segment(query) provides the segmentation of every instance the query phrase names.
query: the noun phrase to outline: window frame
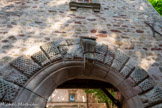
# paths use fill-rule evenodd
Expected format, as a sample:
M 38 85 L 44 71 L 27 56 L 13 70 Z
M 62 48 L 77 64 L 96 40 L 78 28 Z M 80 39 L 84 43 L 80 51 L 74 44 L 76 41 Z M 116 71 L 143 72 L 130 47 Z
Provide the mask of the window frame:
M 75 102 L 75 94 L 74 93 L 70 93 L 69 96 L 69 102 Z M 71 100 L 71 95 L 73 95 L 74 100 Z

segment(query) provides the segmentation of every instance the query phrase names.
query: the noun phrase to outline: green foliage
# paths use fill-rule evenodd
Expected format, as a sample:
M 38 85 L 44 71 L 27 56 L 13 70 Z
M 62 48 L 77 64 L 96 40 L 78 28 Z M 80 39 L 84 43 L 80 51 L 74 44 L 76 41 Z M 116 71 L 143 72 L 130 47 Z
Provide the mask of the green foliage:
M 150 2 L 160 15 L 162 15 L 162 0 L 147 0 Z
M 107 105 L 108 108 L 108 105 L 112 104 L 112 102 L 101 89 L 85 89 L 85 92 L 89 94 L 91 93 L 95 94 L 93 95 L 96 96 L 98 100 L 99 103 L 105 102 Z M 114 95 L 114 94 L 113 90 L 109 90 L 108 88 L 108 90 L 112 95 L 113 97 Z

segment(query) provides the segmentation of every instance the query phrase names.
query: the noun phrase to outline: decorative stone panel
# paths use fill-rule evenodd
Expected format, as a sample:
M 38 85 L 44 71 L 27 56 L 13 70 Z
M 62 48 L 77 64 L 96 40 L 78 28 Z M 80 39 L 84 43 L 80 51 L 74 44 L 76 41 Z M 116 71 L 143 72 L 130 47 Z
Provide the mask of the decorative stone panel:
M 106 55 L 104 63 L 107 65 L 111 66 L 112 62 L 114 58 L 114 57 L 110 52 L 109 50 L 107 54 L 108 55 Z
M 13 101 L 17 95 L 19 88 L 19 87 L 2 79 L 0 77 L 0 100 L 3 102 L 13 102 Z
M 26 56 L 22 55 L 24 56 L 21 56 L 16 59 L 9 64 L 14 67 L 16 69 L 23 73 L 29 77 L 30 77 L 37 71 L 41 68 L 40 66 L 35 63 L 30 59 Z
M 153 82 L 152 82 L 148 79 L 145 80 L 138 85 L 142 90 L 144 92 L 152 88 L 153 88 Z
M 131 73 L 134 69 L 135 68 L 132 64 L 128 62 L 121 71 L 120 74 L 125 78 L 127 78 Z
M 96 52 L 104 55 L 107 53 L 108 47 L 108 46 L 103 44 L 101 45 L 97 44 L 96 47 Z
M 105 55 L 103 54 L 95 53 L 95 60 L 102 62 L 104 61 Z
M 4 77 L 5 80 L 12 82 L 20 86 L 23 86 L 26 82 L 28 79 L 26 76 L 14 69 L 12 69 L 9 74 Z
M 57 50 L 57 46 L 56 48 L 53 43 L 49 43 L 47 44 L 46 44 L 40 47 L 41 49 L 52 62 L 54 61 L 62 58 L 60 53 L 58 49 Z
M 63 57 L 67 54 L 68 48 L 68 46 L 65 46 L 61 45 L 59 46 L 58 47 L 58 48 L 60 52 Z
M 136 68 L 132 73 L 130 76 L 137 84 L 144 80 L 144 79 L 148 77 L 148 76 L 147 72 L 143 69 L 139 68 Z
M 112 68 L 118 71 L 120 71 L 126 63 L 128 61 L 129 57 L 121 53 L 117 52 L 115 56 L 114 60 L 111 66 Z
M 38 64 L 43 67 L 44 66 L 48 65 L 50 62 L 46 55 L 43 53 L 45 52 L 39 51 L 37 52 L 30 57 Z
M 153 88 L 153 89 L 141 96 L 140 97 L 143 102 L 145 107 L 151 106 L 157 104 L 157 103 L 161 103 L 162 101 L 162 90 L 160 88 L 156 87 Z

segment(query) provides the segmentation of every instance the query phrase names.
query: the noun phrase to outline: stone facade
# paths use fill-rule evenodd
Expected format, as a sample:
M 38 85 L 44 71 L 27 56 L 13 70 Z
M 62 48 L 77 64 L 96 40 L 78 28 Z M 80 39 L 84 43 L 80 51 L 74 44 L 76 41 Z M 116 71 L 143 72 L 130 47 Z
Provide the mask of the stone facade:
M 93 78 L 97 77 L 101 80 L 103 79 L 113 84 L 123 94 L 129 105 L 139 105 L 139 107 L 147 107 L 149 106 L 157 108 L 161 105 L 162 99 L 161 95 L 162 79 L 162 37 L 156 34 L 154 38 L 150 27 L 145 24 L 144 21 L 155 22 L 155 29 L 161 33 L 162 32 L 161 25 L 161 17 L 146 0 L 143 1 L 139 0 L 100 0 L 101 8 L 100 12 L 96 13 L 89 9 L 80 8 L 76 11 L 71 11 L 69 8 L 69 0 L 27 0 L 25 1 L 18 1 L 6 3 L 1 2 L 0 9 L 0 88 L 0 100 L 7 102 L 14 102 L 15 97 L 18 102 L 22 100 L 23 94 L 29 94 L 23 101 L 33 102 L 41 102 L 40 106 L 42 107 L 46 101 L 50 92 L 54 90 L 58 85 L 66 81 L 70 78 L 73 78 L 81 75 L 85 75 L 84 78 L 88 76 Z M 92 53 L 85 54 L 84 50 L 84 46 L 81 46 L 80 38 L 78 38 L 83 36 L 96 38 L 96 42 L 91 42 L 94 46 L 93 50 L 89 49 Z M 66 70 L 53 73 L 58 69 L 69 66 L 74 67 L 70 70 Z M 89 66 L 85 70 L 80 67 L 78 67 L 83 65 L 83 54 L 87 61 L 86 61 L 84 66 Z M 41 87 L 49 87 L 49 91 L 46 90 Z M 97 61 L 97 64 L 93 64 L 93 60 Z M 51 85 L 48 85 L 47 82 L 51 82 Z M 87 41 L 92 41 L 92 39 L 88 39 Z M 78 73 L 74 72 L 78 69 Z M 16 97 L 19 92 L 18 99 Z M 104 46 L 108 47 L 105 50 Z M 41 92 L 46 91 L 45 94 Z M 83 74 L 81 70 L 84 70 Z M 96 72 L 97 69 L 100 72 Z

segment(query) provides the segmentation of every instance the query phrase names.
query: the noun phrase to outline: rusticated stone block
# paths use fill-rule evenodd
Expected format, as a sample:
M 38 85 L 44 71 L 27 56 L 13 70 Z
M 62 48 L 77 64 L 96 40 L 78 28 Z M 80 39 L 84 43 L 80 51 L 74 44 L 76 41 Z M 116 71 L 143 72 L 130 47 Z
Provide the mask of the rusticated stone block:
M 68 46 L 78 44 L 80 43 L 80 39 L 79 38 L 76 38 L 72 39 L 66 39 L 67 44 Z
M 135 68 L 132 64 L 128 62 L 121 71 L 120 74 L 125 78 L 127 78 L 131 73 L 134 69 Z
M 40 69 L 42 68 L 37 64 L 33 62 L 34 61 L 30 59 L 26 56 L 21 56 L 19 57 L 10 63 L 10 65 L 14 67 L 16 69 L 23 73 L 29 77 L 31 77 L 34 73 Z
M 115 59 L 121 62 L 123 62 L 123 64 L 125 64 L 129 58 L 129 57 L 119 52 L 117 52 L 115 56 Z
M 114 59 L 112 64 L 111 67 L 116 70 L 119 71 L 121 70 L 126 63 L 128 61 L 129 57 L 125 55 L 118 52 L 117 52 Z
M 41 67 L 45 66 L 50 63 L 49 59 L 47 57 L 42 51 L 39 51 L 37 52 L 31 56 L 32 59 L 41 66 L 43 66 Z
M 58 48 L 63 57 L 67 54 L 68 48 L 68 46 L 58 46 Z
M 83 57 L 83 54 L 82 49 L 80 45 L 81 44 L 74 44 L 76 45 L 71 45 L 67 47 L 67 49 L 68 47 L 67 52 L 64 56 L 65 59 L 72 59 L 76 57 L 81 58 Z
M 52 42 L 56 47 L 61 46 L 67 46 L 67 44 L 66 40 L 59 38 L 60 39 L 55 39 L 57 40 Z
M 112 56 L 109 54 L 108 53 L 105 59 L 104 63 L 110 66 L 111 65 L 113 60 L 113 56 Z
M 130 73 L 131 73 L 132 69 L 127 66 L 123 66 L 125 67 L 121 70 L 120 74 L 121 73 L 124 78 L 127 78 Z
M 49 43 L 47 44 L 46 44 L 40 47 L 41 49 L 52 62 L 54 61 L 62 58 L 60 53 L 58 49 L 56 49 L 58 48 L 53 45 L 55 44 Z
M 115 59 L 112 64 L 111 67 L 116 70 L 119 71 L 120 71 L 123 66 L 123 63 Z
M 96 52 L 104 55 L 107 53 L 108 47 L 109 46 L 102 44 L 103 45 L 98 45 L 97 43 L 96 48 Z
M 144 92 L 152 88 L 153 88 L 153 83 L 148 79 L 145 80 L 138 85 L 142 90 Z
M 131 73 L 130 77 L 137 83 L 140 83 L 142 81 L 146 78 L 148 77 L 148 76 L 147 72 L 143 69 L 139 68 L 137 68 Z
M 95 53 L 95 60 L 102 62 L 104 61 L 105 56 L 106 55 L 102 54 Z
M 4 102 L 13 102 L 16 97 L 18 93 L 18 90 L 21 89 L 17 86 L 4 80 L 0 78 L 0 100 L 2 100 Z
M 20 86 L 23 86 L 26 82 L 28 79 L 26 76 L 14 69 L 12 69 L 8 75 L 4 76 L 4 79 L 8 81 L 12 82 Z
M 143 102 L 145 107 L 147 107 L 158 103 L 162 102 L 162 90 L 158 87 L 157 86 L 153 88 L 153 89 L 141 96 L 140 97 L 142 101 Z
M 151 107 L 152 108 L 162 108 L 162 103 Z

